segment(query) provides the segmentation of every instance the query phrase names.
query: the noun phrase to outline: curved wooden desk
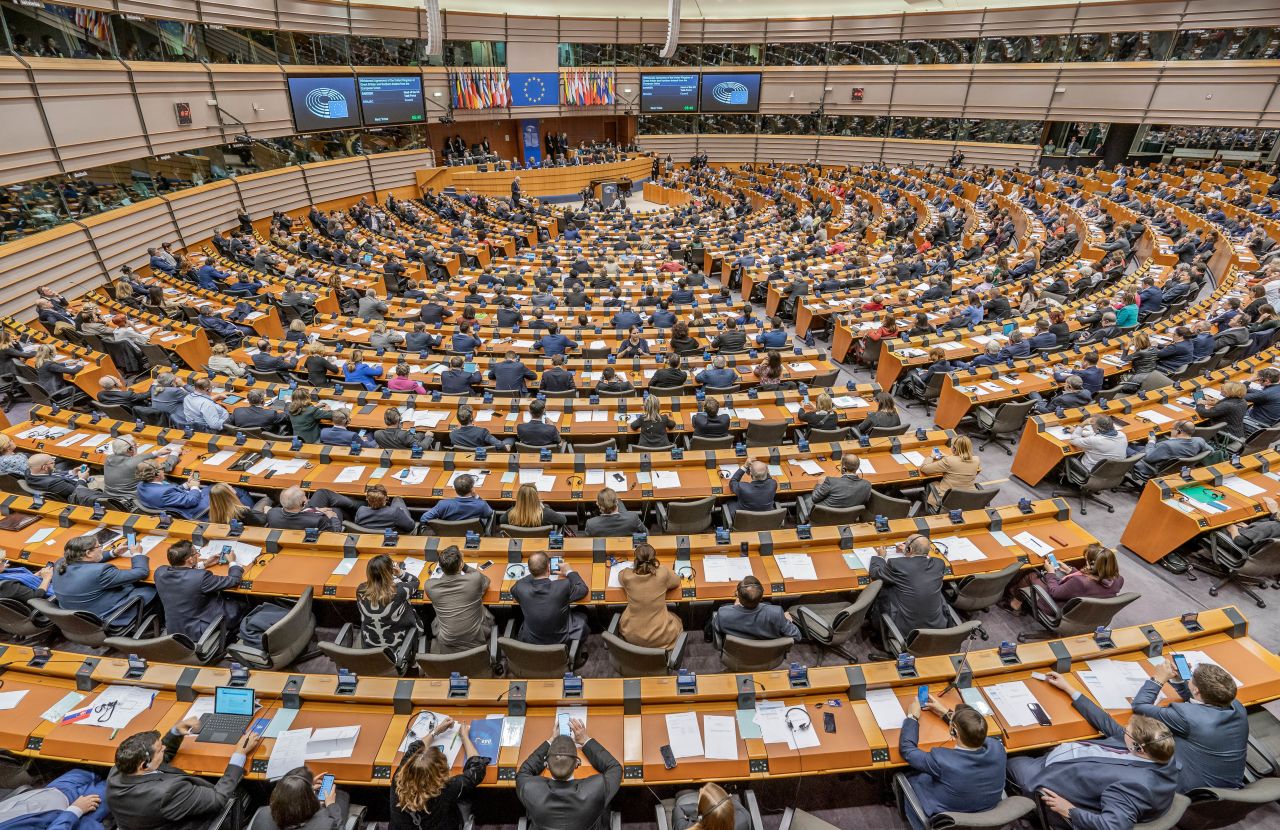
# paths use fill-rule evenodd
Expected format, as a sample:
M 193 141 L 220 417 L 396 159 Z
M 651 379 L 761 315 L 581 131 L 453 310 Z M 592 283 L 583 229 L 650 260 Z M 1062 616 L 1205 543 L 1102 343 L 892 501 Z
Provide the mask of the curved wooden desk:
M 652 157 L 641 155 L 634 158 L 618 162 L 527 170 L 516 170 L 479 172 L 473 168 L 447 168 L 431 182 L 433 187 L 442 187 L 449 183 L 460 193 L 472 192 L 491 197 L 510 198 L 512 181 L 519 176 L 521 191 L 524 195 L 532 197 L 561 196 L 575 196 L 593 180 L 604 179 L 629 178 L 636 183 L 648 178 L 652 167 Z

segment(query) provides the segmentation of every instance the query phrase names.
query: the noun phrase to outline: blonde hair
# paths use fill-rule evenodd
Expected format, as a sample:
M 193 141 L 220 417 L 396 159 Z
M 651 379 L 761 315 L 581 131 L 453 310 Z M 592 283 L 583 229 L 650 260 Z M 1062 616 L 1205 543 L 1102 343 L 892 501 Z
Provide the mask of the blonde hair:
M 1222 395 L 1226 398 L 1243 398 L 1247 392 L 1247 387 L 1242 383 L 1235 381 L 1230 381 L 1223 384 L 1221 388 Z
M 211 352 L 215 355 L 225 355 L 229 354 L 228 348 L 224 342 L 218 342 L 212 346 Z
M 428 803 L 441 793 L 448 779 L 449 766 L 445 757 L 439 748 L 432 746 L 423 746 L 420 750 L 405 757 L 394 775 L 395 793 L 400 809 L 409 812 L 428 812 Z
M 826 392 L 822 392 L 815 398 L 815 407 L 817 411 L 832 411 L 834 407 L 833 401 L 830 395 Z
M 0 455 L 12 452 L 16 449 L 16 445 L 12 438 L 9 435 L 0 433 Z
M 56 357 L 56 349 L 51 345 L 47 344 L 43 344 L 37 347 L 36 353 L 34 359 L 34 366 L 38 369 L 48 362 L 53 362 Z
M 220 482 L 211 486 L 209 494 L 209 517 L 212 522 L 218 524 L 228 524 L 233 520 L 237 520 L 250 509 L 240 502 L 233 488 L 228 484 Z
M 661 416 L 659 398 L 655 395 L 651 394 L 645 400 L 643 405 L 644 417 L 649 420 L 660 420 Z
M 521 484 L 517 491 L 513 508 L 509 511 L 506 517 L 506 523 L 519 527 L 540 527 L 543 523 L 543 505 L 537 490 L 532 483 Z
M 956 456 L 965 461 L 973 460 L 973 448 L 971 439 L 968 436 L 960 435 L 954 438 L 951 443 L 951 449 Z

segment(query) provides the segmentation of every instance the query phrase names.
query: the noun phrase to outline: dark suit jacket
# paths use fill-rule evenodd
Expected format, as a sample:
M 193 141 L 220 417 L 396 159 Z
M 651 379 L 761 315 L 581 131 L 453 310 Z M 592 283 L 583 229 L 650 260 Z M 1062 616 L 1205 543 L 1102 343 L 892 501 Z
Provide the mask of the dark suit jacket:
M 769 511 L 776 508 L 775 499 L 777 487 L 777 483 L 772 477 L 759 482 L 744 477 L 744 469 L 740 468 L 730 480 L 730 489 L 737 497 L 739 508 L 751 511 Z
M 517 440 L 522 443 L 537 446 L 555 446 L 559 444 L 560 438 L 557 428 L 553 425 L 542 421 L 531 421 L 527 423 L 520 423 L 517 428 Z
M 411 449 L 414 444 L 420 442 L 412 431 L 399 428 L 388 428 L 375 431 L 372 435 L 376 445 L 381 448 L 388 449 Z
M 252 356 L 252 361 L 256 370 L 263 371 L 288 372 L 296 365 L 296 357 L 292 359 L 283 358 L 276 355 L 271 355 L 260 352 Z
M 1187 685 L 1176 681 L 1172 684 L 1182 700 L 1165 706 L 1154 705 L 1161 687 L 1152 679 L 1142 685 L 1132 701 L 1134 712 L 1163 722 L 1174 733 L 1176 749 L 1175 756 L 1179 765 L 1178 790 L 1184 793 L 1196 787 L 1237 788 L 1243 785 L 1249 729 L 1246 710 L 1237 700 L 1226 707 L 1203 705 L 1192 702 Z
M 182 744 L 182 737 L 168 733 L 163 739 L 165 752 L 163 765 L 156 772 L 142 775 L 127 775 L 114 768 L 108 774 L 106 802 L 120 830 L 193 830 L 204 827 L 223 809 L 244 775 L 244 768 L 229 765 L 216 784 L 197 776 L 188 774 L 170 764 Z
M 242 566 L 231 565 L 226 576 L 218 576 L 206 570 L 165 565 L 156 570 L 154 577 L 156 589 L 165 611 L 165 627 L 168 634 L 184 634 L 196 642 L 218 616 L 224 616 L 224 625 L 229 625 L 237 616 L 238 610 L 233 601 L 223 596 L 221 592 L 238 586 L 243 572 Z
M 639 514 L 625 511 L 620 503 L 617 513 L 595 516 L 588 519 L 585 528 L 585 535 L 591 537 L 622 537 L 645 531 L 644 525 Z
M 285 412 L 269 409 L 262 407 L 251 406 L 247 407 L 232 408 L 228 423 L 235 427 L 247 427 L 256 428 L 260 427 L 271 428 L 279 426 L 287 417 Z
M 528 644 L 549 645 L 567 642 L 570 630 L 569 622 L 570 604 L 587 596 L 588 586 L 576 571 L 570 571 L 567 575 L 555 580 L 526 576 L 515 583 L 511 590 L 513 598 L 519 603 L 524 619 L 519 632 L 519 639 Z
M 619 788 L 623 773 L 622 765 L 593 738 L 582 745 L 582 753 L 598 774 L 589 776 L 577 775 L 569 781 L 558 781 L 541 775 L 547 764 L 549 742 L 542 743 L 521 766 L 517 774 L 517 795 L 528 817 L 529 830 L 608 830 L 608 806 Z
M 998 738 L 988 737 L 980 749 L 972 750 L 944 747 L 922 752 L 918 747 L 919 721 L 909 718 L 904 721 L 900 734 L 899 745 L 901 756 L 919 774 L 910 776 L 910 782 L 927 817 L 947 811 L 980 812 L 995 807 L 1001 800 L 1005 784 L 1006 750 Z
M 567 391 L 575 388 L 573 373 L 561 367 L 553 366 L 542 374 L 540 386 L 542 390 L 552 392 Z
M 878 601 L 905 637 L 914 629 L 947 627 L 942 588 L 945 566 L 942 559 L 926 556 L 904 556 L 891 559 L 873 556 L 869 568 L 870 579 L 885 582 Z

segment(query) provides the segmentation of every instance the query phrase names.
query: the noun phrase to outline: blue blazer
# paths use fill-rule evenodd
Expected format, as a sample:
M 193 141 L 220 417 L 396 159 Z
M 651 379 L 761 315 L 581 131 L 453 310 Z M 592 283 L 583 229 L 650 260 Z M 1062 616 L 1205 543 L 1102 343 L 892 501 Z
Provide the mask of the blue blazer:
M 66 810 L 48 811 L 20 816 L 0 823 L 0 830 L 102 830 L 104 820 L 109 814 L 106 798 L 106 782 L 86 770 L 71 770 L 50 782 L 46 788 L 60 790 L 70 803 L 84 795 L 98 795 L 101 800 L 97 809 L 79 818 L 73 813 Z
M 943 747 L 924 752 L 918 748 L 919 721 L 909 718 L 904 721 L 900 734 L 899 747 L 903 759 L 920 774 L 910 775 L 910 783 L 928 817 L 947 811 L 978 812 L 995 807 L 1001 800 L 1005 784 L 1006 750 L 995 737 L 988 737 L 981 749 L 971 750 Z M 913 815 L 908 816 L 914 829 L 921 830 Z
M 129 568 L 118 568 L 106 562 L 84 562 L 67 565 L 65 574 L 55 571 L 51 585 L 61 608 L 71 611 L 86 611 L 104 618 L 128 599 L 134 590 L 134 584 L 146 578 L 151 573 L 147 555 L 132 557 Z
M 185 519 L 198 519 L 206 516 L 209 508 L 209 488 L 204 487 L 194 490 L 172 483 L 145 482 L 137 485 L 136 492 L 139 502 L 150 509 L 173 513 Z
M 164 609 L 166 632 L 170 634 L 184 634 L 196 642 L 219 615 L 224 617 L 223 626 L 233 631 L 240 615 L 235 600 L 222 595 L 222 591 L 238 587 L 244 570 L 240 565 L 231 565 L 226 576 L 219 576 L 202 569 L 164 565 L 157 569 L 154 577 L 156 589 Z
M 1178 791 L 1184 792 L 1197 787 L 1239 788 L 1243 785 L 1249 729 L 1245 708 L 1236 700 L 1226 708 L 1190 702 L 1190 692 L 1186 685 L 1175 681 L 1172 685 L 1183 701 L 1163 706 L 1154 705 L 1161 687 L 1153 680 L 1147 680 L 1133 698 L 1132 705 L 1135 713 L 1161 721 L 1174 733 L 1176 748 L 1176 757 L 1181 767 L 1178 778 Z
M 383 373 L 383 367 L 363 363 L 353 366 L 349 363 L 343 364 L 344 380 L 348 382 L 361 383 L 366 390 L 372 391 L 378 388 L 377 380 Z

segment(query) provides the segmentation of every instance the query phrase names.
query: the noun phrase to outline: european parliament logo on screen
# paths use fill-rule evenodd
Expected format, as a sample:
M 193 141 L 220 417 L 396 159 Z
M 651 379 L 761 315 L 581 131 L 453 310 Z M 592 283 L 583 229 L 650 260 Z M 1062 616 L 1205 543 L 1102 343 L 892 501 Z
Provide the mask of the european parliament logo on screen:
M 291 76 L 288 80 L 290 99 L 296 128 L 301 131 L 341 129 L 360 125 L 360 110 L 357 101 L 356 80 L 352 77 L 330 76 Z
M 746 86 L 736 81 L 722 81 L 711 88 L 711 96 L 717 101 L 728 106 L 743 107 L 749 103 L 749 92 Z
M 508 74 L 508 78 L 511 95 L 511 107 L 521 107 L 555 105 L 559 104 L 560 81 L 558 72 L 536 73 L 523 73 L 513 72 Z
M 702 77 L 700 108 L 702 112 L 756 112 L 759 107 L 761 74 L 757 73 L 704 73 Z

